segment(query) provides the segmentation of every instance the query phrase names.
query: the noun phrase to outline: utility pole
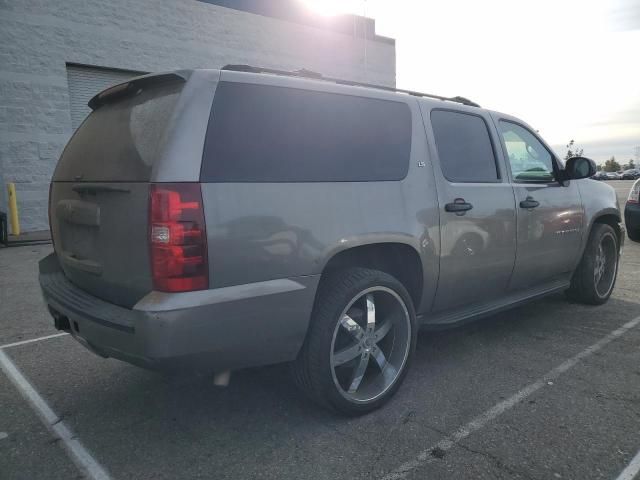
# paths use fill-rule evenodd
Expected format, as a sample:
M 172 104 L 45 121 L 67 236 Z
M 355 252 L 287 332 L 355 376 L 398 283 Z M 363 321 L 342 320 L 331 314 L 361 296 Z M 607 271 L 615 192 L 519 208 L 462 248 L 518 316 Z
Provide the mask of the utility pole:
M 367 1 L 363 0 L 363 22 L 364 52 L 364 65 L 365 81 L 368 81 L 367 74 L 367 20 L 366 16 L 367 8 Z

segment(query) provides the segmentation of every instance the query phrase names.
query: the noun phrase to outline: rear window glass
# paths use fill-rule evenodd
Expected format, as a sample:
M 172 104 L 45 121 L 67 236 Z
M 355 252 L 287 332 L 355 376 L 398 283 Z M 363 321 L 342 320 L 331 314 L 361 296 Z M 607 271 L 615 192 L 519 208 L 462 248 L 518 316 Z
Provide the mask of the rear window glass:
M 183 81 L 144 86 L 135 94 L 101 106 L 90 114 L 73 136 L 66 147 L 56 169 L 54 176 L 54 181 L 149 181 L 152 167 L 164 138 L 164 134 L 180 91 L 184 85 Z
M 401 180 L 407 175 L 411 144 L 411 112 L 405 103 L 323 92 L 259 85 L 223 82 L 217 86 L 206 141 L 201 182 L 305 182 Z
M 455 182 L 497 182 L 499 177 L 492 144 L 486 123 L 481 117 L 469 114 L 440 110 L 435 110 L 430 114 L 438 153 L 443 174 L 448 181 Z

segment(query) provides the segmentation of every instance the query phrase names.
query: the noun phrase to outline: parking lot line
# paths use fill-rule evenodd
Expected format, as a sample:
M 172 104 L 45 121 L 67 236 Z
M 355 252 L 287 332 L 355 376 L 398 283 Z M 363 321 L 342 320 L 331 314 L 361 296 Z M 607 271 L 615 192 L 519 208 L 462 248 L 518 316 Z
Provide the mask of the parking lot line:
M 54 334 L 27 340 L 11 343 L 0 346 L 0 350 L 27 344 L 41 341 L 53 338 L 69 335 L 67 332 L 61 332 L 63 333 Z
M 95 480 L 111 480 L 107 472 L 90 453 L 56 413 L 51 408 L 19 370 L 2 349 L 0 349 L 0 367 L 15 386 L 36 412 L 48 429 L 62 442 L 70 456 L 76 465 L 86 477 Z
M 517 405 L 532 394 L 549 384 L 558 377 L 579 363 L 584 359 L 595 353 L 614 340 L 622 336 L 640 323 L 640 317 L 637 317 L 607 335 L 595 343 L 551 370 L 539 379 L 525 387 L 510 397 L 498 403 L 466 424 L 444 439 L 419 453 L 416 458 L 405 463 L 393 471 L 384 476 L 382 480 L 398 480 L 403 478 L 413 471 L 435 460 L 462 440 L 485 426 L 491 421 Z M 631 476 L 627 477 L 620 476 L 617 480 L 631 480 L 640 469 L 640 452 L 623 473 L 629 469 Z M 437 452 L 436 456 L 431 454 Z
M 640 471 L 640 450 L 629 464 L 620 474 L 615 480 L 633 480 L 637 476 Z

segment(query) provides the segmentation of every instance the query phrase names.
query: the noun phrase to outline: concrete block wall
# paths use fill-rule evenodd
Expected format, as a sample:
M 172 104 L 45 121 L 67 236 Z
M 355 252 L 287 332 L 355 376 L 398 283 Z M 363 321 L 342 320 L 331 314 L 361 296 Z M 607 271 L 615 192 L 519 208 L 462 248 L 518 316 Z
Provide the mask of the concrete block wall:
M 2 187 L 0 210 L 6 210 L 6 182 L 16 182 L 23 231 L 48 229 L 47 212 L 48 184 L 58 158 L 72 132 L 66 70 L 66 63 L 151 72 L 187 68 L 217 68 L 230 63 L 250 64 L 282 69 L 306 68 L 328 75 L 391 86 L 395 85 L 395 47 L 394 43 L 371 39 L 366 41 L 366 69 L 365 64 L 365 39 L 192 0 L 64 0 L 53 2 L 45 0 L 0 0 L 0 183 Z

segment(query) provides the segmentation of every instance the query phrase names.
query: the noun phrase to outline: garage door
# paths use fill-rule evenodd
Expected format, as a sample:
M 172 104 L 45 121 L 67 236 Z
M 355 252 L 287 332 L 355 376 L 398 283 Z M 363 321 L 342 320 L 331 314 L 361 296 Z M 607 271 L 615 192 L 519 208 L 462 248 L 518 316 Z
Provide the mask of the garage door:
M 72 127 L 74 132 L 91 111 L 87 104 L 94 95 L 108 87 L 122 82 L 134 77 L 145 73 L 145 72 L 89 67 L 84 66 L 67 64 L 67 73 Z

